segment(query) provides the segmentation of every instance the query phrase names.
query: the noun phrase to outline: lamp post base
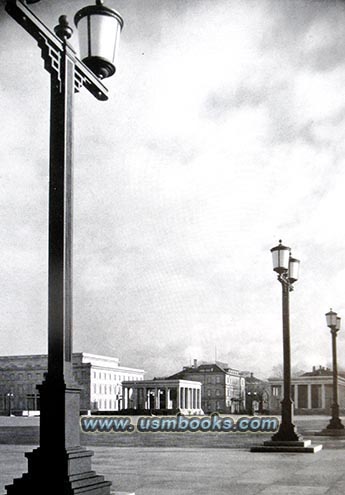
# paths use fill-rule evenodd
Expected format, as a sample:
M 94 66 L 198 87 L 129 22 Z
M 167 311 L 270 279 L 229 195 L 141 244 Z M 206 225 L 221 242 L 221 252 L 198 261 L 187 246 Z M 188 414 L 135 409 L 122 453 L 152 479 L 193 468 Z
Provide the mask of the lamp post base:
M 341 421 L 339 417 L 335 418 L 331 418 L 329 423 L 326 428 L 324 428 L 321 432 L 317 433 L 317 435 L 326 436 L 332 436 L 336 437 L 345 436 L 345 428 Z
M 110 490 L 111 482 L 105 481 L 103 476 L 95 474 L 91 469 L 91 458 L 94 452 L 81 448 L 66 450 L 62 459 L 58 452 L 48 455 L 39 448 L 29 453 L 24 454 L 28 460 L 28 473 L 26 473 L 20 478 L 14 480 L 12 485 L 6 485 L 7 495 L 26 495 L 30 493 L 41 495 L 51 492 L 72 495 L 80 494 L 85 492 L 89 495 L 110 495 Z
M 252 447 L 250 450 L 252 452 L 283 453 L 316 453 L 322 449 L 322 445 L 311 445 L 311 440 L 295 441 L 280 441 L 273 440 L 269 441 L 265 441 L 263 446 Z
M 303 440 L 302 436 L 298 433 L 295 425 L 291 423 L 281 423 L 278 432 L 273 435 L 272 438 L 272 442 L 302 442 Z

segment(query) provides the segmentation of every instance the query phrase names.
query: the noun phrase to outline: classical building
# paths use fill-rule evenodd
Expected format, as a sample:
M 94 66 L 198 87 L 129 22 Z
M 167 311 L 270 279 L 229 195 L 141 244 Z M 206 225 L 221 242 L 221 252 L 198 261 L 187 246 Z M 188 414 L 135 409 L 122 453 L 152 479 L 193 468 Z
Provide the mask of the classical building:
M 146 411 L 154 411 L 158 413 L 162 411 L 174 413 L 180 412 L 183 414 L 203 414 L 201 403 L 201 382 L 178 379 L 153 379 L 155 380 L 131 381 L 123 382 L 123 393 L 124 409 Z
M 73 372 L 76 382 L 81 386 L 81 411 L 93 411 L 120 410 L 122 405 L 122 382 L 126 380 L 144 380 L 144 370 L 120 366 L 119 359 L 110 357 L 84 353 L 74 353 L 72 358 Z M 39 410 L 39 396 L 36 386 L 42 382 L 47 371 L 47 355 L 21 355 L 17 356 L 0 356 L 0 414 L 7 414 L 11 412 L 18 414 L 23 413 L 28 414 L 33 411 Z
M 319 368 L 313 367 L 313 371 L 305 373 L 300 376 L 292 378 L 291 383 L 292 385 L 291 396 L 294 402 L 294 409 L 297 414 L 312 413 L 329 414 L 333 400 L 333 393 L 332 389 L 333 383 L 333 374 L 331 370 L 320 366 Z M 269 407 L 270 413 L 279 413 L 281 407 L 280 403 L 283 397 L 283 378 L 268 378 L 270 390 L 270 405 Z M 343 373 L 339 373 L 338 378 L 339 405 L 341 410 L 345 411 L 345 377 Z
M 167 379 L 181 379 L 201 382 L 201 406 L 205 413 L 220 412 L 239 413 L 245 411 L 245 379 L 238 370 L 229 368 L 227 364 L 217 361 L 213 363 L 200 363 L 199 365 L 195 359 L 194 364 L 171 376 Z

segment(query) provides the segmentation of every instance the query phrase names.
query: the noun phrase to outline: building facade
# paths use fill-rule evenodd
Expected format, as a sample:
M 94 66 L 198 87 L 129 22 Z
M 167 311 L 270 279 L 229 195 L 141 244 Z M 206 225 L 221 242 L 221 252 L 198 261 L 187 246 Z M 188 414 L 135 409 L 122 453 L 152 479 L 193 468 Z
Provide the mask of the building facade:
M 73 353 L 72 360 L 74 378 L 81 388 L 80 402 L 82 411 L 95 411 L 120 410 L 122 406 L 122 382 L 126 380 L 135 380 L 139 381 L 144 379 L 144 370 L 120 366 L 119 359 L 110 357 L 84 353 Z M 39 394 L 36 387 L 43 381 L 48 366 L 47 355 L 21 355 L 17 356 L 0 356 L 0 414 L 20 413 L 29 414 L 39 410 Z
M 227 363 L 222 363 L 218 361 L 214 363 L 203 363 L 199 364 L 194 359 L 194 364 L 189 367 L 184 367 L 183 370 L 167 378 L 178 379 L 197 381 L 201 383 L 201 407 L 205 413 L 219 412 L 238 413 L 245 411 L 245 379 L 239 371 L 228 367 Z
M 268 382 L 257 378 L 252 372 L 242 372 L 241 375 L 245 377 L 246 399 L 246 412 L 251 415 L 260 414 L 264 414 L 268 412 L 269 408 L 269 392 L 270 388 Z
M 322 414 L 329 414 L 333 400 L 333 374 L 331 370 L 320 366 L 319 368 L 313 367 L 313 370 L 291 379 L 292 388 L 291 393 L 291 397 L 294 403 L 294 409 L 297 414 L 309 413 Z M 269 407 L 270 413 L 279 413 L 281 407 L 280 403 L 283 397 L 283 378 L 269 378 L 270 396 L 270 405 Z M 338 385 L 339 405 L 341 410 L 345 412 L 345 378 L 343 374 L 339 372 L 338 379 Z
M 127 410 L 154 411 L 158 413 L 171 411 L 172 414 L 179 412 L 183 414 L 203 414 L 201 403 L 201 382 L 178 379 L 155 379 L 153 380 L 133 381 L 123 382 L 123 387 L 124 409 Z

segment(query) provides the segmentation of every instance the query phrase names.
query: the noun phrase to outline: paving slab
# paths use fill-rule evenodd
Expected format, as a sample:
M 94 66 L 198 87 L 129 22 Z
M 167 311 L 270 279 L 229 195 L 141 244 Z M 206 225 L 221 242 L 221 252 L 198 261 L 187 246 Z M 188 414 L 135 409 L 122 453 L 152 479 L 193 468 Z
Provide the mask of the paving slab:
M 155 436 L 157 444 L 148 446 L 138 445 L 139 437 L 131 437 L 134 444 L 125 446 L 126 438 L 122 436 L 118 446 L 116 436 L 108 437 L 107 445 L 97 444 L 91 446 L 94 452 L 93 469 L 99 474 L 103 474 L 107 480 L 112 481 L 112 489 L 116 494 L 155 495 L 320 495 L 345 495 L 345 441 L 340 438 L 324 438 L 317 440 L 323 444 L 323 450 L 315 455 L 295 453 L 250 453 L 250 446 L 261 443 L 269 437 L 248 434 L 244 435 L 228 436 L 205 437 L 181 436 L 178 442 L 175 436 L 172 442 L 175 446 L 167 446 L 169 436 L 164 447 L 164 436 Z M 27 470 L 27 462 L 24 453 L 33 449 L 36 445 L 12 445 L 0 444 L 0 495 L 5 493 L 4 486 Z M 311 420 L 307 419 L 303 421 L 309 429 Z

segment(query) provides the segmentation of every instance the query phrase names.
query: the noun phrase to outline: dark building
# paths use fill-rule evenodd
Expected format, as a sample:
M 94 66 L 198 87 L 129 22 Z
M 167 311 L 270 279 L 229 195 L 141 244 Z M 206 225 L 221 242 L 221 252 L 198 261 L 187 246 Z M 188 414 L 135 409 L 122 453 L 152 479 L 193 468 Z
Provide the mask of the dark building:
M 258 414 L 263 414 L 268 412 L 269 408 L 269 382 L 256 378 L 252 372 L 242 372 L 241 374 L 245 377 L 246 383 L 246 412 L 251 415 Z

